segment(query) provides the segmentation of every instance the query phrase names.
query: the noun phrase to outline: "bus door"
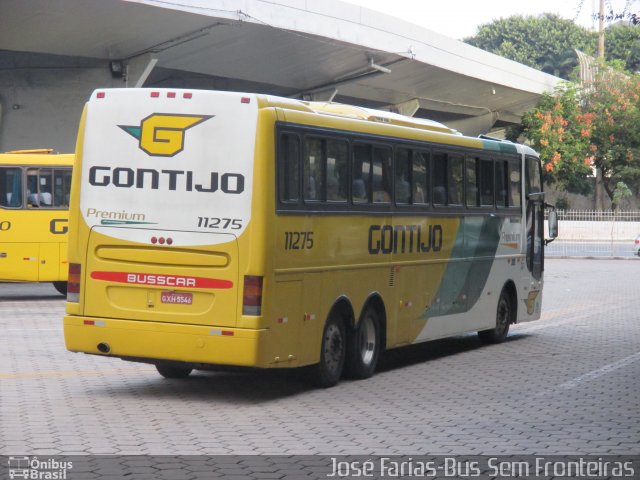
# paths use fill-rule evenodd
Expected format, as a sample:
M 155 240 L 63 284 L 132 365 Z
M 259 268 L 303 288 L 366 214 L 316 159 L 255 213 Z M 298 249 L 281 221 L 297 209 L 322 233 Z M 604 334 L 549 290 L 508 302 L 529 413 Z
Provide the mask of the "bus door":
M 544 266 L 544 251 L 543 247 L 544 235 L 544 202 L 541 196 L 531 196 L 542 192 L 542 187 L 540 165 L 539 160 L 532 158 L 527 158 L 525 166 L 526 169 L 525 176 L 526 183 L 525 187 L 526 199 L 526 226 L 527 234 L 526 257 L 527 267 L 532 276 L 536 281 L 541 279 Z

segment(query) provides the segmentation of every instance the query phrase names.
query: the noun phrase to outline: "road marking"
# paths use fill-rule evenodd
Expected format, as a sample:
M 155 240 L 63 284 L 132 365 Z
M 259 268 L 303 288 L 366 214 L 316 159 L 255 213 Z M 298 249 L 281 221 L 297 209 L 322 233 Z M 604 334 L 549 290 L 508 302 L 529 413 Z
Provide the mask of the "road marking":
M 561 389 L 566 390 L 574 388 L 586 382 L 592 381 L 598 378 L 614 371 L 632 364 L 640 360 L 640 352 L 639 352 L 612 363 L 604 366 L 600 368 L 581 375 L 571 380 L 558 385 L 552 389 L 539 393 L 538 396 L 547 395 L 547 394 L 556 392 Z
M 586 381 L 594 380 L 606 374 L 631 364 L 639 360 L 640 360 L 640 352 L 624 358 L 616 362 L 604 366 L 596 370 L 584 374 L 577 377 L 572 380 L 559 385 L 558 388 L 563 388 L 567 389 L 575 387 Z

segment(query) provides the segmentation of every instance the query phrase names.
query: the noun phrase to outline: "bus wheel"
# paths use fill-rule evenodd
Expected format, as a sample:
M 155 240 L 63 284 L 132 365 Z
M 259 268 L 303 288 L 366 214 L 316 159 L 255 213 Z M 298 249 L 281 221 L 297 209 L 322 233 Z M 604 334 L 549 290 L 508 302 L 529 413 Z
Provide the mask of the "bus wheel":
M 377 311 L 369 305 L 365 310 L 361 320 L 359 322 L 354 333 L 350 339 L 348 352 L 349 352 L 347 367 L 349 376 L 353 378 L 362 379 L 372 376 L 376 367 L 381 348 L 380 341 L 380 324 Z
M 317 367 L 317 373 L 316 378 L 317 382 L 320 386 L 325 388 L 333 386 L 339 382 L 344 367 L 346 351 L 346 338 L 344 325 L 339 316 L 333 313 L 328 319 L 325 325 L 322 338 L 320 362 Z
M 192 371 L 191 368 L 177 366 L 165 364 L 155 364 L 156 368 L 159 373 L 165 378 L 174 379 L 185 378 L 189 376 Z
M 52 282 L 55 289 L 61 294 L 66 296 L 67 294 L 67 282 L 61 281 L 54 281 L 56 282 Z
M 505 340 L 508 334 L 510 325 L 512 322 L 512 306 L 511 297 L 504 289 L 501 293 L 497 306 L 496 321 L 496 327 L 489 330 L 479 331 L 478 334 L 480 339 L 483 343 L 494 344 L 500 343 Z

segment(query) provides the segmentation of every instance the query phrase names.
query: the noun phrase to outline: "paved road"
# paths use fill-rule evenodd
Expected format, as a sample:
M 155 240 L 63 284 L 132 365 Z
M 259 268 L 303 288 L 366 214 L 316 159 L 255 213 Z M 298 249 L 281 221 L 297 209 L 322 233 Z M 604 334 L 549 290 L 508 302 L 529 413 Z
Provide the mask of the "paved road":
M 313 389 L 300 374 L 286 372 L 196 373 L 187 380 L 163 380 L 151 366 L 66 352 L 61 330 L 64 301 L 50 285 L 0 285 L 0 455 L 145 454 L 238 454 L 408 455 L 429 453 L 446 455 L 565 454 L 639 454 L 640 424 L 640 264 L 631 260 L 548 260 L 542 320 L 513 327 L 507 343 L 483 347 L 473 334 L 387 353 L 376 376 L 364 381 L 344 381 L 331 390 Z

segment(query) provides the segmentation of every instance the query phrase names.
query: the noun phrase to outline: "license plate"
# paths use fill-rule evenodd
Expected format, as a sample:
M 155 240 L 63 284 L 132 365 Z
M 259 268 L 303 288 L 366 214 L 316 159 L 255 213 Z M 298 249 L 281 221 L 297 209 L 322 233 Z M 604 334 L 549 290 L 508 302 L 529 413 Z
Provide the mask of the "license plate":
M 161 292 L 161 303 L 168 304 L 176 304 L 191 305 L 193 301 L 193 293 L 177 292 L 167 292 Z

